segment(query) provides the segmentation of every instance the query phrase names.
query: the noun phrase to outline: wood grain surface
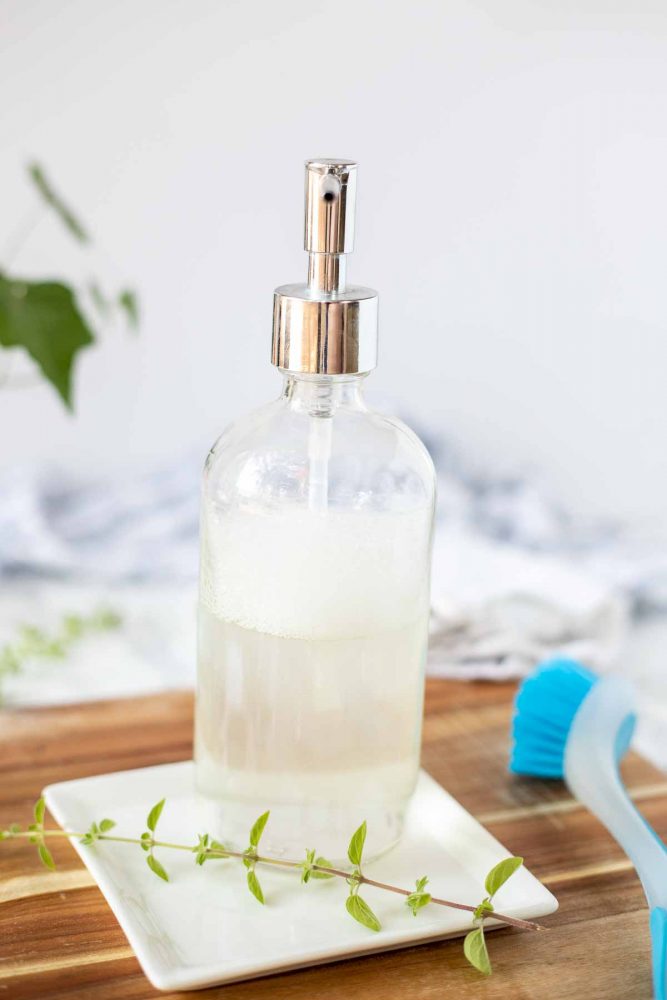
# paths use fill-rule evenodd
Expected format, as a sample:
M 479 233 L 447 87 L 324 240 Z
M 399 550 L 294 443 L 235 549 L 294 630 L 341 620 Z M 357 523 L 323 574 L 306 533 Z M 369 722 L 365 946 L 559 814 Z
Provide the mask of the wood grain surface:
M 529 868 L 558 896 L 561 909 L 544 921 L 548 934 L 497 930 L 488 940 L 495 974 L 486 981 L 465 964 L 460 940 L 430 944 L 198 992 L 198 996 L 240 1000 L 313 1000 L 340 997 L 434 1000 L 440 998 L 611 1000 L 642 1000 L 651 996 L 648 923 L 644 897 L 632 867 L 601 825 L 572 799 L 561 784 L 509 777 L 506 768 L 513 685 L 474 684 L 428 681 L 422 765 L 472 812 L 511 852 L 523 855 Z M 183 994 L 159 994 L 146 980 L 109 908 L 69 844 L 57 842 L 53 851 L 59 869 L 53 874 L 39 867 L 31 849 L 16 841 L 0 843 L 0 999 L 86 998 L 127 1000 Z M 191 756 L 192 694 L 179 692 L 143 698 L 44 710 L 0 711 L 0 828 L 13 821 L 26 822 L 33 803 L 45 784 L 110 771 L 181 760 Z M 667 776 L 631 754 L 624 765 L 624 779 L 642 810 L 663 838 L 667 837 Z

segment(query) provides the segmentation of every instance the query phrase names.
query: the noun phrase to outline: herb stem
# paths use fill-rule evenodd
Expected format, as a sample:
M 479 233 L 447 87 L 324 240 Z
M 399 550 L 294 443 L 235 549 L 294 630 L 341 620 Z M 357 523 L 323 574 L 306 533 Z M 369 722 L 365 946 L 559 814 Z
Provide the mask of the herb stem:
M 512 917 L 494 911 L 488 915 L 492 919 L 496 919 L 506 924 L 528 930 L 544 930 L 542 926 L 536 923 Z M 362 874 L 358 879 L 359 884 L 363 884 L 408 897 L 413 890 L 408 890 L 372 879 Z M 476 907 L 468 904 L 458 903 L 431 895 L 430 902 L 432 903 L 450 908 L 471 912 L 475 911 Z M 326 868 L 319 866 L 314 866 L 314 870 L 341 877 L 348 878 L 350 873 L 334 868 Z
M 509 925 L 518 927 L 523 929 L 536 931 L 545 929 L 540 925 L 533 922 L 511 917 L 497 912 L 495 910 L 489 913 L 489 918 L 498 920 Z M 365 884 L 379 888 L 406 896 L 410 896 L 410 891 L 374 880 L 362 875 L 360 882 Z M 467 904 L 459 903 L 433 896 L 432 895 L 429 902 L 450 908 L 472 912 L 477 908 Z
M 488 917 L 505 924 L 526 930 L 540 931 L 544 929 L 541 925 L 493 911 Z M 403 888 L 378 881 L 362 874 L 358 876 L 358 884 L 363 884 L 406 897 L 410 896 L 411 891 Z M 280 859 L 262 855 L 250 856 L 255 863 L 293 869 L 302 869 L 302 863 L 294 860 Z M 476 907 L 442 898 L 431 896 L 430 902 L 445 907 L 474 913 Z M 244 852 L 227 849 L 223 851 L 207 848 L 205 854 L 212 858 L 224 858 L 247 859 L 248 855 Z M 193 846 L 170 842 L 153 840 L 150 847 L 184 851 L 192 854 Z M 350 879 L 350 872 L 342 869 L 313 865 L 313 871 L 345 879 Z M 42 832 L 43 837 L 63 837 L 71 839 L 84 837 L 83 833 L 74 831 L 49 829 Z M 112 842 L 136 845 L 143 843 L 137 838 L 126 837 L 110 834 L 101 834 L 97 839 Z M 35 834 L 27 830 L 10 834 L 12 838 L 33 838 Z

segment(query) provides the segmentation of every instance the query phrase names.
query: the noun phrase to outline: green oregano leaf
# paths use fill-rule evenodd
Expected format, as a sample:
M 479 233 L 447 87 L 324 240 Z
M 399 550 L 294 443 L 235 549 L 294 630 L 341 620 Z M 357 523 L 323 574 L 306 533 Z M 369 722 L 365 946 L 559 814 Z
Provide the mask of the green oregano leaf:
M 251 829 L 249 837 L 250 845 L 256 848 L 258 845 L 270 814 L 269 811 L 267 811 L 258 818 Z
M 226 853 L 226 849 L 223 844 L 216 840 L 211 840 L 209 844 L 209 851 L 216 853 L 213 859 L 218 858 L 228 858 L 229 854 Z
M 366 837 L 367 827 L 366 820 L 361 825 L 355 832 L 350 841 L 348 849 L 348 856 L 351 863 L 357 866 L 361 864 L 364 845 Z
M 414 916 L 416 916 L 418 911 L 430 903 L 432 894 L 424 892 L 416 892 L 409 895 L 406 900 L 406 903 L 411 910 Z
M 38 853 L 41 860 L 45 866 L 51 870 L 55 870 L 56 866 L 51 853 L 44 843 L 40 843 L 38 846 Z
M 477 920 L 484 919 L 485 916 L 493 911 L 494 907 L 489 898 L 487 896 L 475 909 L 473 915 L 474 919 Z
M 141 843 L 140 845 L 143 850 L 147 852 L 150 850 L 152 841 L 152 836 L 150 832 L 146 831 L 141 834 Z
M 336 877 L 328 872 L 313 870 L 311 874 L 311 878 L 316 879 L 328 879 Z M 324 868 L 333 868 L 332 862 L 322 856 L 318 856 L 315 861 L 316 866 Z
M 307 884 L 310 879 L 314 862 L 315 854 L 315 849 L 306 849 L 306 858 L 301 867 L 301 880 L 302 884 Z
M 202 866 L 207 859 L 208 853 L 209 834 L 200 834 L 198 837 L 198 843 L 191 849 L 196 856 L 195 859 L 195 864 Z
M 42 796 L 37 801 L 34 806 L 34 816 L 36 823 L 41 825 L 43 823 L 45 812 L 45 800 Z
M 488 874 L 485 881 L 485 887 L 489 897 L 492 897 L 501 887 L 517 870 L 523 863 L 523 857 L 509 857 L 498 863 Z
M 464 940 L 464 955 L 471 965 L 483 974 L 487 976 L 491 974 L 491 965 L 488 954 L 483 928 L 479 927 L 468 933 Z
M 147 818 L 147 825 L 150 831 L 154 832 L 158 821 L 162 812 L 166 800 L 164 798 L 154 806 L 150 811 Z
M 158 877 L 167 882 L 169 881 L 168 875 L 162 864 L 151 853 L 146 857 L 146 861 L 149 867 Z
M 359 896 L 355 892 L 346 899 L 346 908 L 349 914 L 357 921 L 369 929 L 377 932 L 381 929 L 381 925 L 378 919 L 366 902 Z
M 109 818 L 105 818 L 100 821 L 99 828 L 100 832 L 105 833 L 113 829 L 116 825 L 115 821 Z
M 264 904 L 264 896 L 258 879 L 253 869 L 247 872 L 247 881 L 248 887 L 253 896 L 261 903 Z

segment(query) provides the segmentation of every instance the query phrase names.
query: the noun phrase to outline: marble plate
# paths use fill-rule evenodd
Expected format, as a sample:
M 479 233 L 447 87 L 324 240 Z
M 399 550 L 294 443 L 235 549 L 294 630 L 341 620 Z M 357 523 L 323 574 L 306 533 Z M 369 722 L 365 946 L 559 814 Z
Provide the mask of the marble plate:
M 192 854 L 164 850 L 156 852 L 170 873 L 170 883 L 162 882 L 147 869 L 144 853 L 136 846 L 110 843 L 87 846 L 72 842 L 116 916 L 148 979 L 160 990 L 193 989 L 464 934 L 472 927 L 468 913 L 431 905 L 413 917 L 399 896 L 365 886 L 363 894 L 383 925 L 377 934 L 354 922 L 345 911 L 346 886 L 336 879 L 301 885 L 295 873 L 257 867 L 267 904 L 262 907 L 247 891 L 243 866 L 231 860 L 195 866 Z M 464 808 L 423 771 L 406 820 L 406 830 L 399 846 L 364 869 L 371 877 L 412 889 L 416 878 L 427 873 L 432 894 L 474 905 L 482 899 L 485 872 L 509 853 Z M 119 835 L 137 836 L 144 830 L 147 809 L 164 795 L 168 799 L 159 824 L 159 839 L 195 843 L 198 828 L 192 761 L 97 776 L 51 785 L 45 791 L 48 808 L 63 828 L 85 830 L 93 819 L 114 817 Z M 508 915 L 531 919 L 546 915 L 558 908 L 556 898 L 524 867 L 497 893 L 496 906 Z M 445 963 L 442 967 L 443 983 L 448 976 Z

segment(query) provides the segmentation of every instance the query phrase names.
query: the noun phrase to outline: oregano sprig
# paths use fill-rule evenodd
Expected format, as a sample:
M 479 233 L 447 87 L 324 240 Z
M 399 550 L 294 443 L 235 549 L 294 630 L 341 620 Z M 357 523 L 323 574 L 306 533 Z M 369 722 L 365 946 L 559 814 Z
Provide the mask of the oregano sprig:
M 416 918 L 418 911 L 431 902 L 431 894 L 424 891 L 425 887 L 429 879 L 425 876 L 416 881 L 416 888 L 407 898 L 406 903 Z
M 332 863 L 327 859 L 321 856 L 316 857 L 316 853 L 315 849 L 306 849 L 306 859 L 300 864 L 302 869 L 301 880 L 302 884 L 307 884 L 311 878 L 318 879 L 327 879 L 335 877 L 334 872 L 320 869 L 332 869 Z
M 211 839 L 207 833 L 198 835 L 198 843 L 191 849 L 195 856 L 195 864 L 202 866 L 205 861 L 218 858 L 224 858 L 229 857 L 223 844 L 212 838 Z
M 167 882 L 169 881 L 169 877 L 165 869 L 159 860 L 154 856 L 154 848 L 156 845 L 154 834 L 166 800 L 163 798 L 149 811 L 146 823 L 148 830 L 141 834 L 141 845 L 143 849 L 147 854 L 146 861 L 149 867 L 158 877 Z
M 518 869 L 523 863 L 523 858 L 515 856 L 503 860 L 493 867 L 487 875 L 485 881 L 485 888 L 488 894 L 474 910 L 473 919 L 479 925 L 467 935 L 464 941 L 464 953 L 469 962 L 484 975 L 490 975 L 492 970 L 487 948 L 484 930 L 484 920 L 495 912 L 492 900 L 497 892 Z
M 379 920 L 365 900 L 359 896 L 359 888 L 363 880 L 363 874 L 361 868 L 362 858 L 367 832 L 367 825 L 365 820 L 352 836 L 348 848 L 348 857 L 354 867 L 347 880 L 350 889 L 346 904 L 346 910 L 355 920 L 370 929 L 377 932 L 382 928 Z
M 87 831 L 81 839 L 81 844 L 89 845 L 100 839 L 102 835 L 108 832 L 115 827 L 115 823 L 112 819 L 104 818 L 99 823 L 93 822 Z
M 55 863 L 51 854 L 44 841 L 44 829 L 45 801 L 43 797 L 40 797 L 35 804 L 33 811 L 34 818 L 34 822 L 28 826 L 29 838 L 30 842 L 36 844 L 38 849 L 38 855 L 45 866 L 51 870 L 55 870 Z
M 255 822 L 250 830 L 249 839 L 249 845 L 244 854 L 243 862 L 247 869 L 247 881 L 248 889 L 257 900 L 264 905 L 264 897 L 263 892 L 255 871 L 255 865 L 258 859 L 257 849 L 263 832 L 270 815 L 269 811 L 265 811 Z
M 57 661 L 65 659 L 72 646 L 86 636 L 115 629 L 121 624 L 121 617 L 114 611 L 107 608 L 100 608 L 88 616 L 73 614 L 64 615 L 55 631 L 49 632 L 35 624 L 24 624 L 20 626 L 15 639 L 0 646 L 0 703 L 2 699 L 2 679 L 8 675 L 20 673 L 31 660 L 42 659 Z
M 312 879 L 344 878 L 350 888 L 345 905 L 349 916 L 375 933 L 381 930 L 380 920 L 359 893 L 360 886 L 365 885 L 403 896 L 414 917 L 428 904 L 438 905 L 470 912 L 475 925 L 464 940 L 464 953 L 468 961 L 484 975 L 490 975 L 491 967 L 484 932 L 484 920 L 489 917 L 506 924 L 527 930 L 541 930 L 540 925 L 497 912 L 492 901 L 496 893 L 524 862 L 521 857 L 508 857 L 492 868 L 485 880 L 486 897 L 476 906 L 432 896 L 426 889 L 428 878 L 424 876 L 416 880 L 415 889 L 411 890 L 377 881 L 365 875 L 362 866 L 367 829 L 365 820 L 352 836 L 348 848 L 351 870 L 337 868 L 313 849 L 307 849 L 303 861 L 289 860 L 260 854 L 259 845 L 270 815 L 268 811 L 259 817 L 250 830 L 248 847 L 242 852 L 227 847 L 206 833 L 199 834 L 195 846 L 161 841 L 156 838 L 156 829 L 165 805 L 164 797 L 149 811 L 146 822 L 147 829 L 137 838 L 119 836 L 111 832 L 117 824 L 109 817 L 92 823 L 87 831 L 81 832 L 44 828 L 45 805 L 41 797 L 34 806 L 34 820 L 24 832 L 16 822 L 0 832 L 0 840 L 23 838 L 36 845 L 41 862 L 52 870 L 56 867 L 44 839 L 53 837 L 78 838 L 83 845 L 92 846 L 104 841 L 138 845 L 145 853 L 148 866 L 155 875 L 164 881 L 169 881 L 169 876 L 154 852 L 155 848 L 185 851 L 194 855 L 195 864 L 201 866 L 208 860 L 236 858 L 245 866 L 248 889 L 258 902 L 265 904 L 265 898 L 255 870 L 259 864 L 293 869 L 300 872 L 302 884 L 306 884 Z

